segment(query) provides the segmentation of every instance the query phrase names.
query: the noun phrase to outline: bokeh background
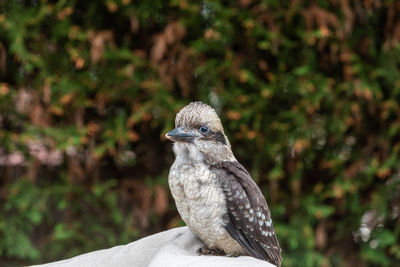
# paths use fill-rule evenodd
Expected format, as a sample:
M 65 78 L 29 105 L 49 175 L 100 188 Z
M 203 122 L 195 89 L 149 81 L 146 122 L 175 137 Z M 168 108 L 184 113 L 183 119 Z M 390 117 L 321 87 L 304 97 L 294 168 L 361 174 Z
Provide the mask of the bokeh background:
M 391 0 L 289 0 L 190 1 L 186 0 L 112 0 L 100 1 L 0 0 L 0 265 L 8 266 L 46 262 L 129 242 L 160 231 L 183 225 L 168 189 L 167 175 L 174 158 L 170 143 L 163 136 L 173 128 L 175 113 L 190 101 L 200 100 L 210 104 L 219 112 L 236 156 L 261 187 L 270 205 L 284 257 L 283 266 L 394 266 L 400 262 L 400 2 Z

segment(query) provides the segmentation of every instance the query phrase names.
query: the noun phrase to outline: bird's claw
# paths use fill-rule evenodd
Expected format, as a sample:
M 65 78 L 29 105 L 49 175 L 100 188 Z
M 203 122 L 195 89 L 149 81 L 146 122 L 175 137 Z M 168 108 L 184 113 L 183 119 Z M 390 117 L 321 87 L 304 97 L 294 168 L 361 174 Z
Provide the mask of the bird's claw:
M 224 256 L 226 255 L 224 251 L 219 249 L 214 248 L 212 249 L 205 247 L 197 249 L 197 253 L 200 255 L 205 255 L 220 256 Z

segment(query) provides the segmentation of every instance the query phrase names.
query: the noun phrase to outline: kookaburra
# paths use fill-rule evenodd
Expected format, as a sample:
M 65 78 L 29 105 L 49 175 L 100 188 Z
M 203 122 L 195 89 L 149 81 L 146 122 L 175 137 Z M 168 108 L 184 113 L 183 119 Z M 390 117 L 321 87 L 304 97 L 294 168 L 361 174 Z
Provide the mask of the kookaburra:
M 267 203 L 261 191 L 244 167 L 237 161 L 232 152 L 229 141 L 225 135 L 220 119 L 213 108 L 201 102 L 193 102 L 181 109 L 176 116 L 175 129 L 167 133 L 165 137 L 174 142 L 173 148 L 176 158 L 170 170 L 168 179 L 170 188 L 180 215 L 191 231 L 201 239 L 206 246 L 203 251 L 221 251 L 231 256 L 249 255 L 269 262 L 279 267 L 282 259 L 281 252 Z

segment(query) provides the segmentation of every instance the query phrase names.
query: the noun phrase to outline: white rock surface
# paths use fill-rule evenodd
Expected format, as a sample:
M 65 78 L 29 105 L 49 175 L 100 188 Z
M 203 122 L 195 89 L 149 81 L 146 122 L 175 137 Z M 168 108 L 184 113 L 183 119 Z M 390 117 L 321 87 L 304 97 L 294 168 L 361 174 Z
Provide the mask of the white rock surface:
M 74 266 L 85 267 L 112 267 L 110 266 L 127 267 L 145 266 L 156 267 L 179 267 L 183 266 L 204 267 L 245 267 L 249 266 L 260 267 L 274 267 L 274 265 L 268 263 L 248 256 L 233 257 L 217 256 L 200 256 L 195 253 L 204 244 L 186 227 L 180 227 L 149 236 L 128 244 L 88 253 L 64 260 L 36 266 L 45 267 L 70 267 Z

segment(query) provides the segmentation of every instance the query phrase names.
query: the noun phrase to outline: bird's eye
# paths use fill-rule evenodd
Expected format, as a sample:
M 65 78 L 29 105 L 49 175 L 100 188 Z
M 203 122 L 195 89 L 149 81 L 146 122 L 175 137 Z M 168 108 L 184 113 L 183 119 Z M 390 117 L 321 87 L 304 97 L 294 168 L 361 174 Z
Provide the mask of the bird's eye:
M 204 125 L 202 126 L 201 126 L 199 130 L 201 132 L 199 133 L 206 134 L 210 131 L 209 130 L 208 126 Z

